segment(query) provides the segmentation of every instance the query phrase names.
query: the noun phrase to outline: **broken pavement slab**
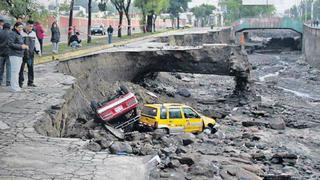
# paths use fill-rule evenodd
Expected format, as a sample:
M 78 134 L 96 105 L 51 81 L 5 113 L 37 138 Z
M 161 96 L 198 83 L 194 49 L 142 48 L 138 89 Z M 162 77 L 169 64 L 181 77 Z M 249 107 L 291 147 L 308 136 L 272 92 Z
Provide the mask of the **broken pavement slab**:
M 86 141 L 78 139 L 55 138 L 39 135 L 34 128 L 36 122 L 45 117 L 45 110 L 62 102 L 65 94 L 71 88 L 70 83 L 65 86 L 65 82 L 71 82 L 74 78 L 56 72 L 56 63 L 50 63 L 43 65 L 39 65 L 35 67 L 35 81 L 39 87 L 31 88 L 24 88 L 24 91 L 20 93 L 11 93 L 4 87 L 0 87 L 0 97 L 1 101 L 0 106 L 0 154 L 0 179 L 10 178 L 15 179 L 21 178 L 28 179 L 51 179 L 55 178 L 60 179 L 135 179 L 145 179 L 148 175 L 147 168 L 143 158 L 139 157 L 113 156 L 100 152 L 97 154 L 84 149 Z M 123 171 L 124 168 L 131 170 Z

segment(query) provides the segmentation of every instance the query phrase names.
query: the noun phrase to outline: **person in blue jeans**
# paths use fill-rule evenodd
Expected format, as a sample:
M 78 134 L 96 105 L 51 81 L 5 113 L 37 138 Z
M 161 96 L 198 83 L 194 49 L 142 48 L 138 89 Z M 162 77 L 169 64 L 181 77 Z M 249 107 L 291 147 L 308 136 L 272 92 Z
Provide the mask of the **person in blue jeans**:
M 24 70 L 25 64 L 27 64 L 28 70 L 28 81 L 27 85 L 30 87 L 36 87 L 36 85 L 34 83 L 34 52 L 35 52 L 40 55 L 41 55 L 41 47 L 36 35 L 36 34 L 33 30 L 33 21 L 29 20 L 26 24 L 26 26 L 24 30 L 21 34 L 23 38 L 24 42 L 24 44 L 28 45 L 29 49 L 24 51 L 23 61 L 22 62 L 19 74 L 19 83 L 20 89 L 23 85 L 24 79 Z
M 108 36 L 108 43 L 111 44 L 112 42 L 112 38 L 113 30 L 114 30 L 112 26 L 110 24 L 107 30 Z
M 3 81 L 4 71 L 6 68 L 6 86 L 10 86 L 10 64 L 8 50 L 9 52 L 8 42 L 8 38 L 10 33 L 10 29 L 11 25 L 9 23 L 5 23 L 3 26 L 3 30 L 0 30 L 0 86 L 1 86 Z

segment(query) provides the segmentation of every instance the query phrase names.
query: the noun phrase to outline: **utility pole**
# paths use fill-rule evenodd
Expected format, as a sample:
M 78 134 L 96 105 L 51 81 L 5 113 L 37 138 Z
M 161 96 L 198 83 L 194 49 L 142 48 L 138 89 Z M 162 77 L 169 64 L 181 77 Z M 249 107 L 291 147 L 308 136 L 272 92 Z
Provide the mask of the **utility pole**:
M 311 7 L 311 20 L 314 20 L 314 5 L 315 1 L 313 0 L 312 0 Z
M 92 0 L 88 0 L 88 34 L 87 32 L 88 36 L 87 39 L 87 43 L 91 43 L 91 16 L 92 12 L 91 14 L 92 7 L 91 3 L 92 5 Z

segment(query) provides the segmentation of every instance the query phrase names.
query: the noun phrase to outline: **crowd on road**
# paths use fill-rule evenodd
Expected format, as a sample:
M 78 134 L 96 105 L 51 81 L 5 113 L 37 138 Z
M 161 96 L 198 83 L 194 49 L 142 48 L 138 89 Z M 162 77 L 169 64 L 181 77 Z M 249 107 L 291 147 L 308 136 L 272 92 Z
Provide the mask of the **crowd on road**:
M 28 78 L 27 85 L 30 87 L 37 87 L 34 83 L 34 60 L 35 54 L 41 55 L 43 51 L 43 40 L 45 36 L 44 29 L 40 23 L 29 20 L 27 22 L 23 22 L 19 17 L 13 27 L 9 23 L 5 23 L 5 21 L 0 19 L 0 87 L 4 80 L 4 72 L 6 72 L 5 77 L 6 77 L 5 84 L 6 86 L 10 86 L 11 91 L 15 92 L 19 92 L 23 86 L 24 80 L 24 71 L 26 64 L 28 71 Z M 58 54 L 59 50 L 60 35 L 60 31 L 57 22 L 53 22 L 51 26 L 51 32 L 52 54 Z M 74 49 L 81 47 L 80 31 L 79 33 L 75 27 L 70 27 L 68 33 L 69 37 L 68 41 L 68 45 Z M 108 29 L 108 43 L 110 44 L 112 40 L 113 29 L 110 25 Z

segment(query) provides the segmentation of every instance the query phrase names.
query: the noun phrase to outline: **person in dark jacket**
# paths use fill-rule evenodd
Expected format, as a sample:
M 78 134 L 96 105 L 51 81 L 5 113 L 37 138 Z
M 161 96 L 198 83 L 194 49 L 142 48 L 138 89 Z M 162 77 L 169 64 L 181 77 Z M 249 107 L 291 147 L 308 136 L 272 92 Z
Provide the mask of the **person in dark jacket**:
M 15 24 L 12 32 L 10 32 L 8 41 L 9 51 L 9 57 L 11 68 L 11 78 L 10 80 L 11 88 L 13 92 L 17 92 L 21 91 L 21 89 L 18 82 L 20 67 L 21 69 L 22 59 L 24 55 L 24 50 L 28 50 L 29 48 L 25 43 L 24 45 L 23 37 L 22 39 L 21 33 L 23 30 L 23 24 L 20 22 L 15 23 Z
M 71 41 L 70 46 L 74 49 L 81 47 L 81 40 L 79 36 L 81 35 L 79 34 L 81 33 L 77 32 L 75 34 L 70 37 L 70 43 Z
M 8 37 L 10 33 L 10 29 L 11 25 L 9 23 L 5 23 L 3 26 L 3 30 L 0 30 L 0 85 L 1 85 L 3 81 L 4 70 L 6 67 L 6 86 L 10 86 L 10 63 L 8 53 L 9 49 L 8 44 Z
M 111 44 L 112 42 L 112 35 L 114 30 L 112 26 L 110 24 L 107 30 L 108 36 L 108 43 Z
M 37 38 L 36 32 L 33 31 L 33 21 L 29 20 L 26 24 L 24 31 L 22 32 L 21 33 L 22 36 L 25 44 L 28 45 L 29 49 L 24 51 L 23 61 L 22 62 L 19 75 L 19 84 L 20 88 L 22 87 L 24 80 L 24 69 L 26 64 L 27 64 L 28 70 L 28 86 L 35 87 L 37 86 L 34 83 L 34 67 L 33 69 L 34 61 L 34 52 L 35 52 L 41 56 L 41 47 L 39 42 Z
M 51 36 L 52 48 L 52 52 L 56 54 L 58 53 L 60 38 L 60 32 L 59 28 L 57 24 L 57 22 L 53 22 L 51 28 Z

